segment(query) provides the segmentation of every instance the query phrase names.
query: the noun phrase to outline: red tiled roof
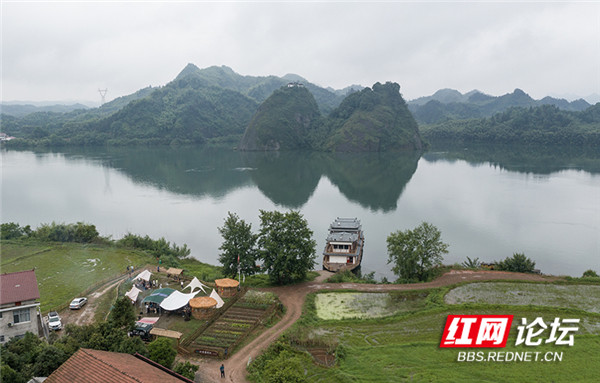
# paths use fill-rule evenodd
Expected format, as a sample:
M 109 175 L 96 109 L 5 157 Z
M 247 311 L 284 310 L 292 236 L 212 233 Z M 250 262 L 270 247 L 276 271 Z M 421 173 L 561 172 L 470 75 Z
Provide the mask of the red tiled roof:
M 95 350 L 81 348 L 47 378 L 44 383 L 169 383 L 192 382 L 187 379 L 176 374 L 157 364 L 162 368 L 156 367 L 155 363 L 129 354 Z
M 31 300 L 35 300 L 40 298 L 37 281 L 34 270 L 29 270 L 20 272 L 1 274 L 0 277 L 0 304 L 4 304 Z

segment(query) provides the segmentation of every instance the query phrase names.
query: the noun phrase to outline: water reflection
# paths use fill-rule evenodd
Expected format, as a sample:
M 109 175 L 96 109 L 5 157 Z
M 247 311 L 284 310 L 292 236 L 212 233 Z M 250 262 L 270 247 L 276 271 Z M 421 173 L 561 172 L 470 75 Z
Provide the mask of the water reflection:
M 591 147 L 583 148 L 574 148 L 555 146 L 535 147 L 514 145 L 510 146 L 500 145 L 476 145 L 462 146 L 455 145 L 449 146 L 435 147 L 423 157 L 430 161 L 442 161 L 464 160 L 473 165 L 487 164 L 507 170 L 522 173 L 531 173 L 541 175 L 547 175 L 567 169 L 578 169 L 594 174 L 600 173 L 600 148 Z
M 120 170 L 137 183 L 149 185 L 175 193 L 199 196 L 223 197 L 233 190 L 253 184 L 276 205 L 292 209 L 298 209 L 308 202 L 322 177 L 326 176 L 346 198 L 372 210 L 390 211 L 396 209 L 398 199 L 416 170 L 420 152 L 382 153 L 361 153 L 279 152 L 238 152 L 226 149 L 212 148 L 137 148 L 69 149 L 64 153 L 65 157 L 75 161 L 86 159 Z M 105 189 L 110 190 L 109 178 Z

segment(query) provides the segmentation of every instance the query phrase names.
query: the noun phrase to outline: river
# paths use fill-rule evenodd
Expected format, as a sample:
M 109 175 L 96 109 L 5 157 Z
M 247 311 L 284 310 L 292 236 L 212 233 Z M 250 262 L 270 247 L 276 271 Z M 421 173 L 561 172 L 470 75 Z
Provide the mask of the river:
M 2 222 L 14 222 L 35 227 L 52 221 L 70 223 L 80 221 L 96 225 L 101 235 L 117 239 L 129 232 L 168 240 L 179 245 L 187 244 L 196 259 L 216 265 L 221 239 L 217 227 L 222 226 L 228 211 L 235 213 L 259 231 L 259 210 L 299 210 L 307 220 L 317 242 L 317 260 L 319 269 L 328 226 L 337 216 L 358 217 L 362 223 L 366 239 L 362 273 L 376 272 L 376 277 L 394 279 L 387 263 L 386 237 L 393 231 L 411 229 L 426 221 L 440 228 L 443 241 L 449 244 L 449 253 L 443 258 L 446 264 L 462 263 L 468 257 L 489 262 L 506 258 L 516 252 L 525 253 L 544 274 L 580 276 L 587 269 L 600 270 L 600 154 L 596 151 L 563 151 L 551 148 L 541 150 L 506 148 L 437 148 L 425 153 L 379 153 L 335 154 L 307 152 L 251 153 L 215 148 L 67 148 L 56 151 L 22 151 L 2 149 Z

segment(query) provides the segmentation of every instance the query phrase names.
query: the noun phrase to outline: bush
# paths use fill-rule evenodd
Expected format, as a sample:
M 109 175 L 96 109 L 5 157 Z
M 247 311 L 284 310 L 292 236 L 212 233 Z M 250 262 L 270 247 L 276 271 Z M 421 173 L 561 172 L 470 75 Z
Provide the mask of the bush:
M 598 278 L 599 276 L 594 270 L 590 269 L 584 272 L 582 276 L 584 278 Z
M 175 372 L 191 380 L 194 380 L 196 371 L 199 369 L 199 366 L 190 363 L 190 362 L 186 361 L 185 363 L 180 362 L 176 364 L 173 370 Z
M 11 239 L 17 239 L 22 237 L 26 235 L 31 235 L 31 229 L 29 225 L 21 228 L 19 224 L 12 222 L 8 223 L 2 223 L 0 226 L 0 238 L 4 240 Z
M 535 262 L 527 257 L 522 253 L 514 253 L 512 257 L 507 257 L 504 261 L 497 262 L 498 270 L 516 272 L 529 273 L 533 273 L 535 266 Z
M 44 224 L 39 227 L 33 232 L 33 236 L 38 239 L 45 241 L 64 242 L 68 242 L 89 243 L 99 238 L 99 234 L 94 225 L 90 225 L 80 222 L 73 224 L 68 224 L 62 223 L 58 224 L 53 222 L 50 224 Z

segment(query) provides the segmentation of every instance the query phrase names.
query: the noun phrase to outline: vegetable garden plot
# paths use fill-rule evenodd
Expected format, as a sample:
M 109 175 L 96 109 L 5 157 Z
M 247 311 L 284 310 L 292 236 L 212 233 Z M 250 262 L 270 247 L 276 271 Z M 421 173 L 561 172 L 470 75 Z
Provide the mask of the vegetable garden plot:
M 193 341 L 186 347 L 188 351 L 203 355 L 226 357 L 230 356 L 229 352 L 235 348 L 262 320 L 270 315 L 276 306 L 274 299 L 270 305 L 263 302 L 252 302 L 252 293 L 249 300 L 245 297 L 241 298 L 216 320 L 209 326 Z

